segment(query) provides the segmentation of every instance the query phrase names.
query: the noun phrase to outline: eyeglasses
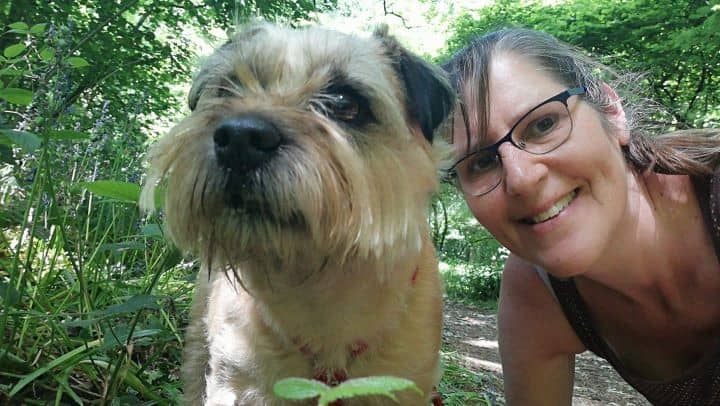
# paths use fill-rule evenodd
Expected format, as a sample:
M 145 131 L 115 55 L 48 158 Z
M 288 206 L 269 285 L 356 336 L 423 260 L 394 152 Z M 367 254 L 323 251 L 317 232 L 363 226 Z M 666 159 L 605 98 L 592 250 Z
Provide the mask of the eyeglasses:
M 499 153 L 500 146 L 505 142 L 509 142 L 517 148 L 535 155 L 540 155 L 548 153 L 556 149 L 569 139 L 573 126 L 572 118 L 568 106 L 567 101 L 571 96 L 584 94 L 587 90 L 583 85 L 562 92 L 542 102 L 522 116 L 503 138 L 489 146 L 469 153 L 456 162 L 448 171 L 446 177 L 465 193 L 476 197 L 484 195 L 495 189 L 502 182 L 502 162 Z

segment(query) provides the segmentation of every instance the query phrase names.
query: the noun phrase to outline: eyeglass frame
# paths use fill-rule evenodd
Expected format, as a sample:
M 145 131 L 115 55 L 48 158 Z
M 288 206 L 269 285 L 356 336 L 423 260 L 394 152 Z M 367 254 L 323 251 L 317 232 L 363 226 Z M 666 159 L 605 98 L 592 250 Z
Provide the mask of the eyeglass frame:
M 559 101 L 565 106 L 569 113 L 568 99 L 573 96 L 585 94 L 588 89 L 584 86 L 580 85 L 566 90 L 541 102 L 521 116 L 511 128 L 506 135 L 496 142 L 488 146 L 474 151 L 467 154 L 458 160 L 447 170 L 445 179 L 453 183 L 460 183 L 459 177 L 456 170 L 457 166 L 470 157 L 483 152 L 493 152 L 502 167 L 502 160 L 499 154 L 499 148 L 504 142 L 509 142 L 514 146 L 519 149 L 534 155 L 543 155 L 551 152 L 555 150 L 565 143 L 570 137 L 573 127 L 569 130 L 568 137 L 556 146 L 547 151 L 537 153 L 527 150 L 523 147 L 517 144 L 511 136 L 516 127 L 527 117 L 541 107 L 552 102 Z M 487 194 L 495 190 L 502 181 L 502 176 L 499 181 L 488 190 L 478 194 L 470 194 L 475 197 L 479 197 Z M 573 118 L 570 114 L 571 124 Z

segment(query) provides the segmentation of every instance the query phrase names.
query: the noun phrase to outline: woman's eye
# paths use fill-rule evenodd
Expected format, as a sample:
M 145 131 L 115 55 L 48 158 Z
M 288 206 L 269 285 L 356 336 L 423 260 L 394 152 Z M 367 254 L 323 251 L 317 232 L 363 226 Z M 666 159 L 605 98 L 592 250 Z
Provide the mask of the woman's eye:
M 477 153 L 472 159 L 469 166 L 470 173 L 479 173 L 486 172 L 492 170 L 495 166 L 497 162 L 497 155 L 489 153 Z
M 524 140 L 545 136 L 552 132 L 557 126 L 558 118 L 556 115 L 546 115 L 532 122 L 523 132 L 523 138 Z
M 543 118 L 536 123 L 535 127 L 538 133 L 544 133 L 551 130 L 554 126 L 556 121 L 554 117 L 552 117 L 548 116 Z

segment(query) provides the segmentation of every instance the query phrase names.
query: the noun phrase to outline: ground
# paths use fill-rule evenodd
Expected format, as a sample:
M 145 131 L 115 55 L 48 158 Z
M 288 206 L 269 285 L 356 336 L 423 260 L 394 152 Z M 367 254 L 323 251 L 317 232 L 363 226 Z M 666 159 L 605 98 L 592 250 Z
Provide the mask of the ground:
M 497 378 L 486 380 L 489 385 L 482 390 L 489 391 L 491 401 L 500 405 L 504 404 L 502 396 L 502 372 L 499 359 L 497 340 L 496 316 L 494 310 L 484 310 L 468 305 L 446 301 L 445 306 L 443 342 L 446 349 L 457 353 L 458 361 L 468 370 Z M 648 402 L 621 379 L 607 362 L 588 352 L 576 357 L 575 384 L 573 406 L 625 405 L 648 406 Z

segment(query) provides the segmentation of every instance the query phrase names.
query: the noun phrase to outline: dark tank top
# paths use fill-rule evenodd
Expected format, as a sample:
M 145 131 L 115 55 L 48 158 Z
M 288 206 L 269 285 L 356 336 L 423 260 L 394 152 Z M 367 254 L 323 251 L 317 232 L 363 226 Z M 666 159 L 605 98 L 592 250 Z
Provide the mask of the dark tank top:
M 549 278 L 550 285 L 570 324 L 586 348 L 609 362 L 618 374 L 654 405 L 661 406 L 692 406 L 720 405 L 720 336 L 714 348 L 692 367 L 678 377 L 662 381 L 654 381 L 641 378 L 624 367 L 622 363 L 606 341 L 600 336 L 572 278 L 562 280 L 546 274 Z M 693 179 L 693 183 L 701 208 L 705 222 L 712 237 L 716 254 L 720 259 L 720 227 L 718 222 L 720 206 L 720 171 L 716 171 L 714 176 Z

